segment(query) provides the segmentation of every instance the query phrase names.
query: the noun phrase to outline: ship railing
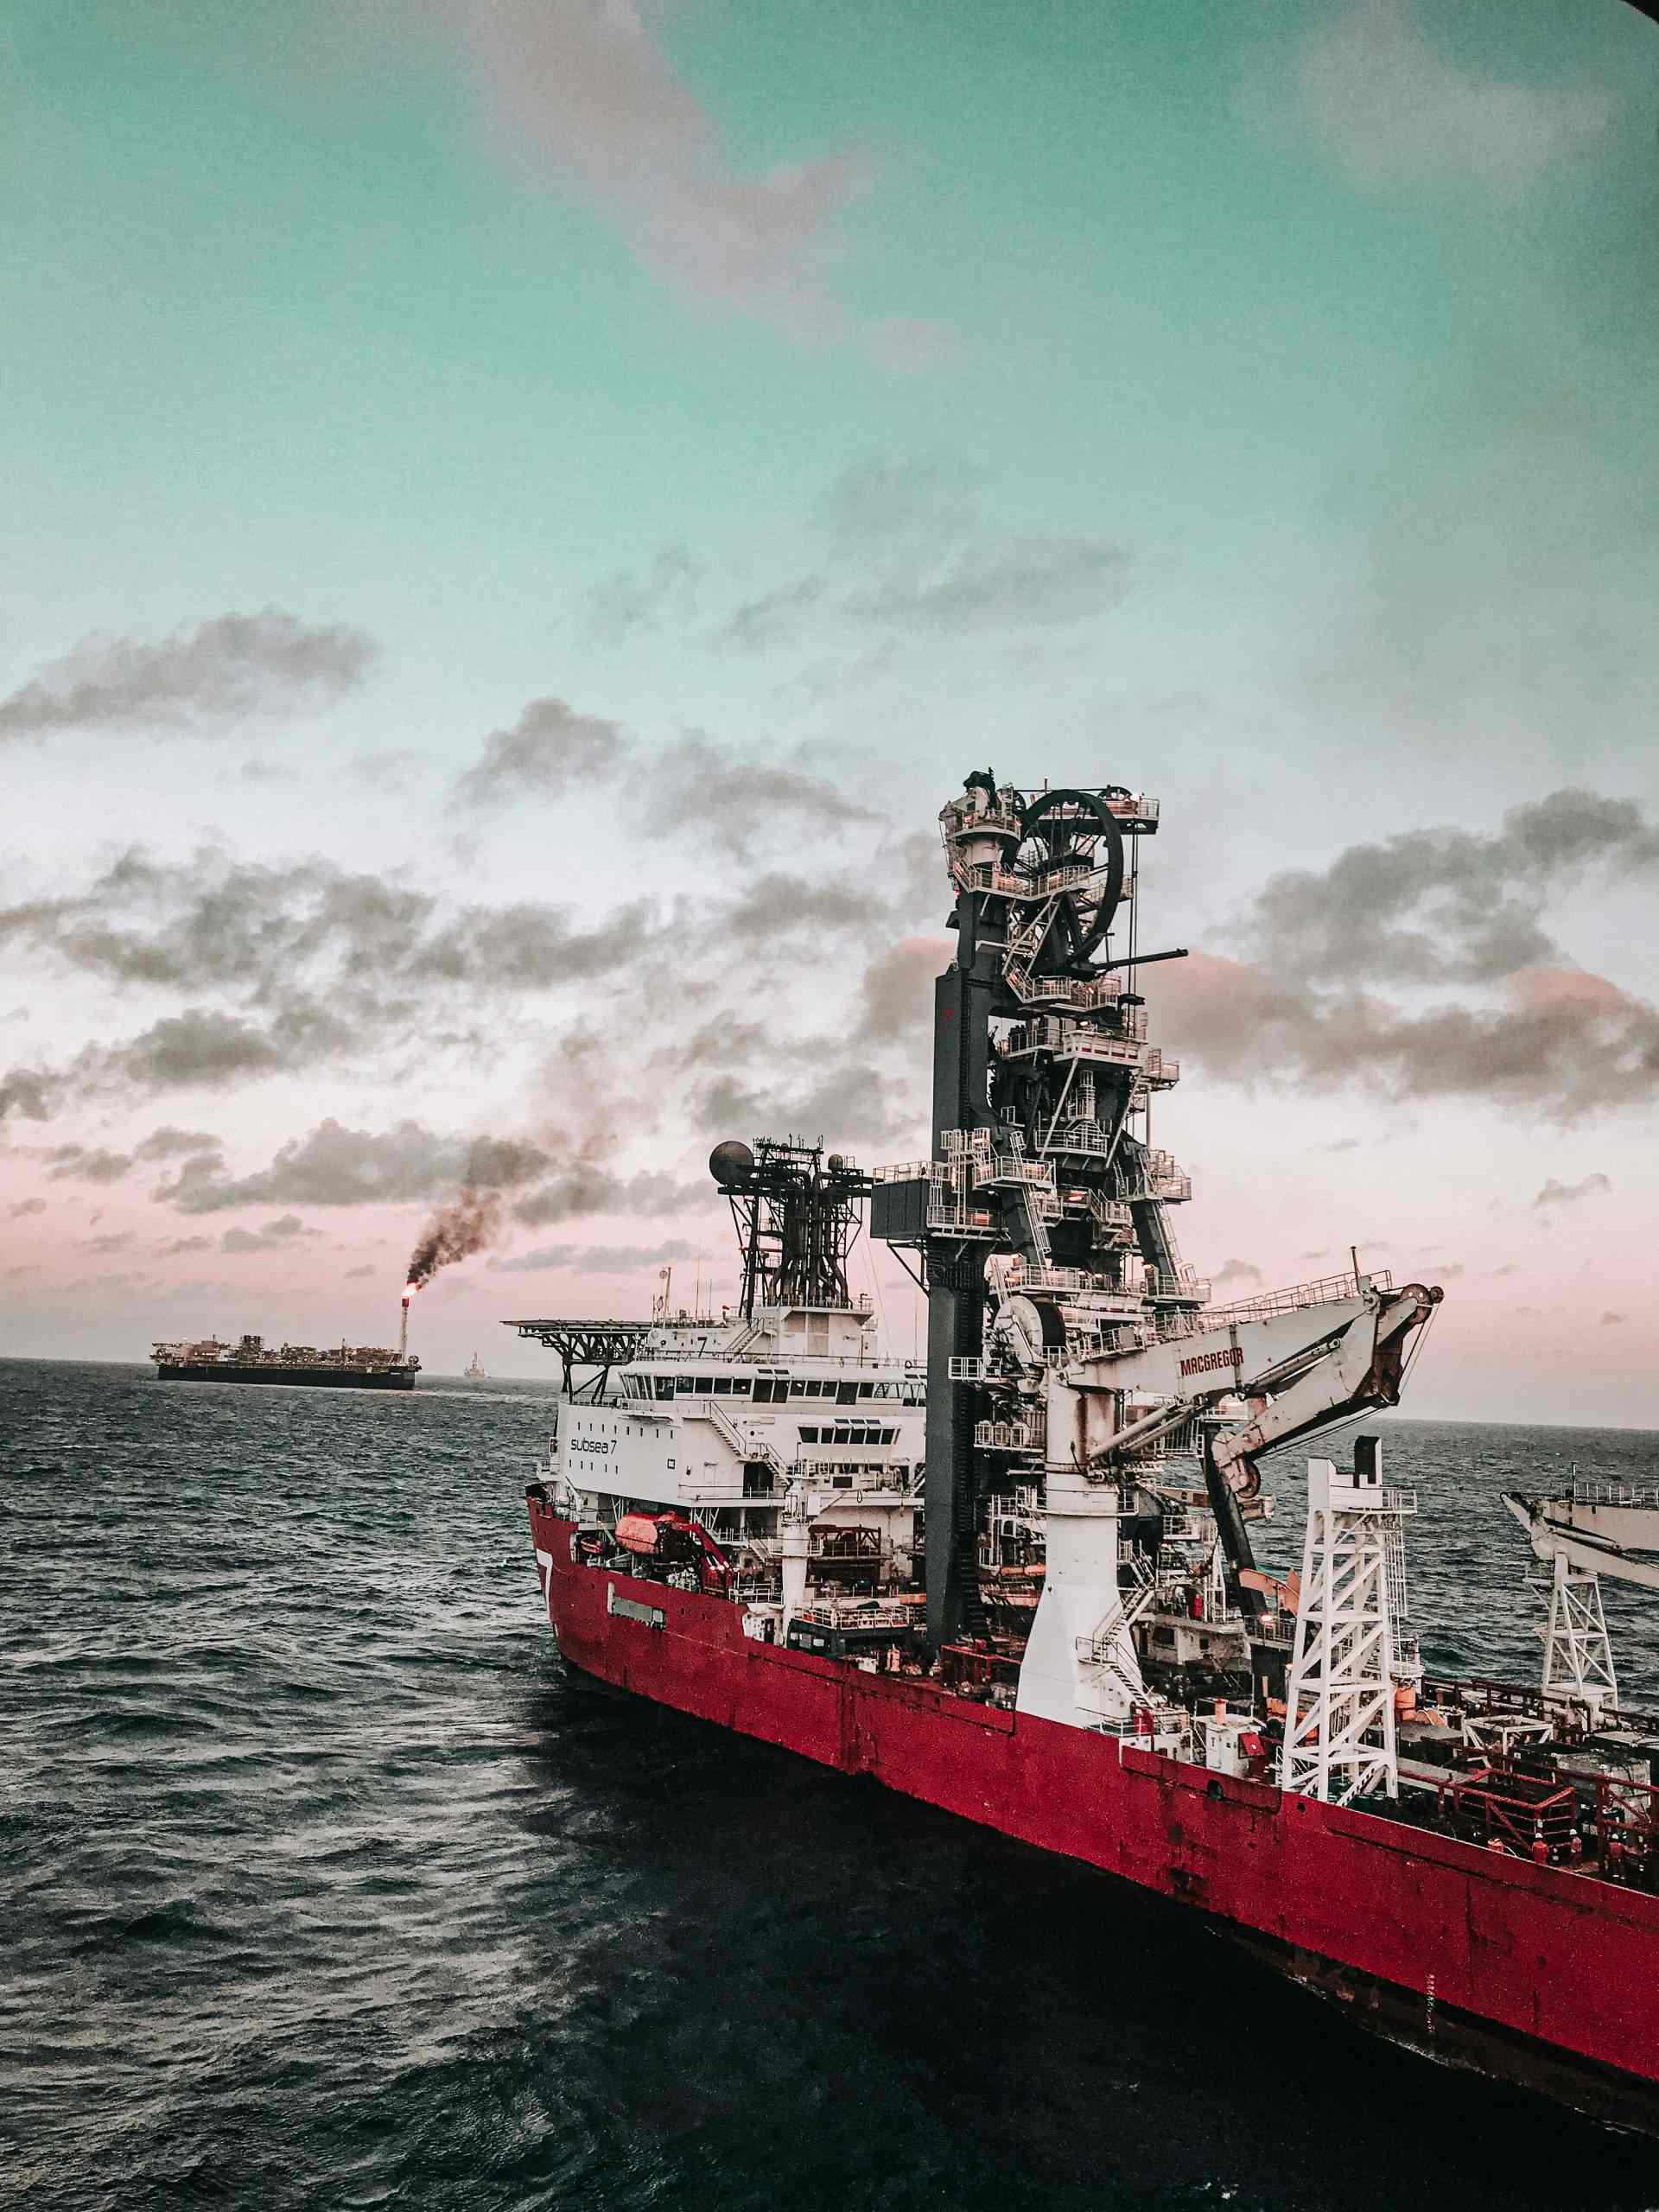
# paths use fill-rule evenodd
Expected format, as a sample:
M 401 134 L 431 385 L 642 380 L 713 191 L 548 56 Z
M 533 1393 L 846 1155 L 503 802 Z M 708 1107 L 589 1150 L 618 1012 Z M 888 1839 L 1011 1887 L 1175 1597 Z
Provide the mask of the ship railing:
M 1190 1268 L 1182 1268 L 1178 1269 L 1146 1269 L 1144 1277 L 1146 1294 L 1150 1300 L 1198 1303 L 1207 1303 L 1212 1287 L 1209 1281 L 1199 1277 Z
M 1114 1149 L 1114 1133 L 1092 1122 L 1076 1121 L 1057 1124 L 1045 1135 L 1042 1149 L 1045 1154 L 1075 1153 L 1106 1154 Z
M 969 1236 L 995 1237 L 1000 1232 L 995 1217 L 983 1208 L 931 1203 L 926 1209 L 926 1224 L 929 1230 Z
M 1210 1309 L 1203 1317 L 1202 1326 L 1206 1330 L 1238 1322 L 1267 1319 L 1323 1304 L 1349 1301 L 1360 1295 L 1360 1287 L 1352 1272 L 1327 1276 Z M 1380 1291 L 1391 1291 L 1395 1285 L 1389 1269 L 1364 1270 L 1361 1279 Z
M 1634 1485 L 1606 1479 L 1585 1478 L 1574 1475 L 1570 1495 L 1572 1503 L 1638 1510 L 1659 1510 L 1659 1485 Z
M 975 1448 L 988 1451 L 1016 1452 L 1027 1452 L 1044 1449 L 1046 1425 L 1040 1423 L 1014 1423 L 987 1420 L 976 1424 L 974 1433 Z
M 1047 1162 L 1030 1160 L 1011 1154 L 995 1155 L 977 1179 L 985 1186 L 1004 1184 L 1042 1189 L 1052 1187 L 1052 1168 Z
M 1087 1028 L 1053 1016 L 1040 1016 L 1014 1024 L 1000 1048 L 1004 1057 L 1014 1057 L 1040 1050 L 1050 1052 L 1057 1058 L 1096 1059 L 1138 1068 L 1149 1049 L 1139 1039 Z
M 947 849 L 953 838 L 998 832 L 1011 833 L 1023 837 L 1023 825 L 1019 813 L 995 803 L 976 812 L 970 798 L 950 801 L 941 815 L 942 832 Z

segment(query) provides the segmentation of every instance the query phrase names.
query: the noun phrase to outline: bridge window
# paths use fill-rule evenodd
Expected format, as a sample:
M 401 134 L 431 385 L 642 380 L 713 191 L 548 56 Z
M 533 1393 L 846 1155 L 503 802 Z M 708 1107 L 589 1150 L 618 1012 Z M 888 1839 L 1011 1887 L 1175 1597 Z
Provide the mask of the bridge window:
M 710 1376 L 696 1377 L 695 1387 L 696 1395 L 706 1396 L 713 1395 L 715 1389 L 715 1379 Z
M 675 1389 L 677 1395 L 690 1395 L 693 1393 L 695 1386 L 694 1378 L 683 1374 L 675 1377 Z
M 860 1394 L 858 1382 L 855 1379 L 839 1382 L 836 1392 L 837 1403 L 844 1405 L 856 1404 Z
M 671 1399 L 675 1394 L 675 1377 L 666 1375 L 658 1375 L 655 1378 L 655 1393 L 658 1400 Z
M 714 1378 L 712 1387 L 714 1394 L 729 1395 L 732 1392 L 734 1387 L 733 1379 L 728 1376 L 722 1375 Z

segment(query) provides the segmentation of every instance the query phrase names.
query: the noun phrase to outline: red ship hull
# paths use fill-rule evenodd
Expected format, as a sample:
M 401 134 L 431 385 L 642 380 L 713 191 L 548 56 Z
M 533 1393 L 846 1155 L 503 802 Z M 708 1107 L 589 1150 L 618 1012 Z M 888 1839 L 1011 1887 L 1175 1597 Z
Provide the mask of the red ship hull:
M 1659 2135 L 1659 1898 L 1147 1752 L 1117 1739 L 962 1700 L 915 1678 L 890 1677 L 747 1638 L 736 1605 L 572 1562 L 573 1523 L 531 1497 L 530 1518 L 550 1623 L 566 1658 L 605 1681 L 905 1794 L 1190 1905 L 1274 1967 L 1345 2006 L 1362 2024 L 1437 2060 L 1522 2083 L 1611 2124 Z

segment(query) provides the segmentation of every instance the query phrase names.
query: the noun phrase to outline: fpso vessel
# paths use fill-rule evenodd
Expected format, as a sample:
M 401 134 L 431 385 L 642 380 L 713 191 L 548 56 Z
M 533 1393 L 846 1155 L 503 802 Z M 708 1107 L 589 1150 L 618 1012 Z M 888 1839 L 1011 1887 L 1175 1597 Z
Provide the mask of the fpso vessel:
M 293 1345 L 267 1346 L 260 1335 L 244 1335 L 235 1345 L 213 1338 L 194 1342 L 155 1343 L 152 1352 L 158 1379 L 281 1384 L 391 1390 L 412 1390 L 421 1362 L 404 1350 L 342 1345 L 331 1349 Z
M 1387 1482 L 1379 1438 L 1359 1436 L 1349 1467 L 1313 1458 L 1300 1572 L 1281 1580 L 1255 1566 L 1251 1530 L 1270 1510 L 1262 1456 L 1395 1402 L 1440 1291 L 1358 1270 L 1219 1307 L 1179 1255 L 1168 1211 L 1191 1196 L 1188 1178 L 1150 1139 L 1151 1103 L 1180 1072 L 1150 1041 L 1137 971 L 1162 957 L 1137 948 L 1139 853 L 1159 823 L 1156 803 L 1116 786 L 1027 792 L 982 773 L 943 810 L 956 949 L 935 993 L 932 1157 L 874 1173 L 798 1141 L 721 1144 L 709 1166 L 732 1206 L 744 1259 L 741 1309 L 719 1319 L 658 1310 L 650 1324 L 555 1319 L 511 1324 L 562 1352 L 569 1402 L 527 1504 L 547 1613 L 565 1656 L 607 1681 L 905 1793 L 1162 1893 L 1377 2032 L 1437 2060 L 1520 2082 L 1605 2122 L 1659 2133 L 1659 1725 L 1621 1707 L 1599 1599 L 1599 1572 L 1659 1585 L 1659 1497 L 1506 1498 L 1549 1571 L 1545 1670 L 1537 1687 L 1440 1681 L 1427 1675 L 1409 1618 L 1404 1540 L 1415 1496 Z M 884 1358 L 846 1266 L 865 1210 L 927 1291 L 926 1366 Z

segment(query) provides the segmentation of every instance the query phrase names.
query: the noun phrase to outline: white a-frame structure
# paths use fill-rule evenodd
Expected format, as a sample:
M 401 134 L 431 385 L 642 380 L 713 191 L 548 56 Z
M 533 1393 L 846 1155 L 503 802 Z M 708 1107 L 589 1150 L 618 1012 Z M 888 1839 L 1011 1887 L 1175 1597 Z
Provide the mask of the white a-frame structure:
M 1599 1722 L 1605 1708 L 1616 1708 L 1619 1695 L 1597 1574 L 1570 1560 L 1563 1548 L 1555 1550 L 1549 1587 L 1550 1609 L 1548 1622 L 1542 1630 L 1545 1649 L 1542 1686 L 1545 1701 L 1567 1700 L 1583 1704 L 1593 1726 Z
M 1415 1510 L 1414 1493 L 1383 1490 L 1379 1440 L 1365 1436 L 1357 1440 L 1355 1471 L 1340 1474 L 1330 1460 L 1310 1460 L 1307 1521 L 1293 1661 L 1289 1679 L 1281 1780 L 1284 1788 L 1344 1805 L 1358 1795 L 1396 1796 L 1395 1598 L 1403 1551 L 1402 1516 Z

